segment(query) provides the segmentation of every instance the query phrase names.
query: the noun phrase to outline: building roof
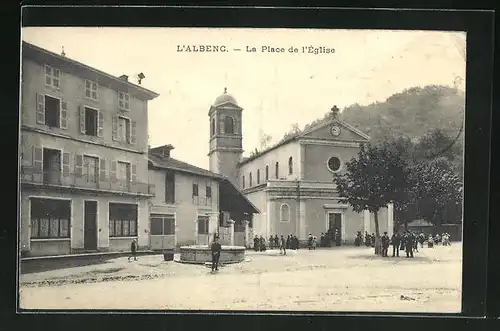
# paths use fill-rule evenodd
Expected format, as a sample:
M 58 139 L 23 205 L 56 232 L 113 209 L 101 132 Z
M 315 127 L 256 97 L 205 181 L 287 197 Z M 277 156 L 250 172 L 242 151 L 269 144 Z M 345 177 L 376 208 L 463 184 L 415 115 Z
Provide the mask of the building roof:
M 287 138 L 282 140 L 276 144 L 253 155 L 242 159 L 239 163 L 241 165 L 245 164 L 269 152 L 278 148 L 291 142 L 299 139 L 312 132 L 324 127 L 332 124 L 337 123 L 345 127 L 359 135 L 366 140 L 370 140 L 370 137 L 354 127 L 344 122 L 337 118 L 335 118 L 328 121 L 320 123 L 319 124 L 308 129 L 292 135 Z
M 150 162 L 152 166 L 156 168 L 173 170 L 186 173 L 217 179 L 224 179 L 225 177 L 221 175 L 202 168 L 197 167 L 195 166 L 170 157 L 162 157 L 150 153 L 148 157 Z
M 215 107 L 222 105 L 226 103 L 231 103 L 237 106 L 238 106 L 238 104 L 236 100 L 232 95 L 227 93 L 227 88 L 224 88 L 224 93 L 217 97 L 214 102 L 213 105 Z
M 259 209 L 253 204 L 224 176 L 175 159 L 171 157 L 161 157 L 150 153 L 148 157 L 151 165 L 155 168 L 172 170 L 215 179 L 220 182 L 221 197 L 220 206 L 222 210 L 231 211 L 242 211 L 246 213 L 260 213 Z
M 132 83 L 125 79 L 117 77 L 64 56 L 50 51 L 27 42 L 23 41 L 22 44 L 22 54 L 23 58 L 29 58 L 42 64 L 53 66 L 64 72 L 86 79 L 97 81 L 101 85 L 116 90 L 126 92 L 135 97 L 144 100 L 151 100 L 159 96 L 159 94 L 143 87 Z

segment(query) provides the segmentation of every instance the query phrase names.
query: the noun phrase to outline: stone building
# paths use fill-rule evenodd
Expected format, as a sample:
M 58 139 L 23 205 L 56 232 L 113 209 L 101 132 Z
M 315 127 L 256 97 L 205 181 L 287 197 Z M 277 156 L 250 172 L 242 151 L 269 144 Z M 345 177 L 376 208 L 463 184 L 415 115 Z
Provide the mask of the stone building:
M 51 255 L 95 251 L 111 251 L 128 250 L 132 239 L 137 239 L 140 248 L 149 246 L 149 225 L 148 200 L 154 192 L 148 180 L 148 143 L 147 122 L 148 101 L 157 98 L 158 94 L 128 81 L 127 76 L 116 77 L 71 59 L 62 54 L 56 54 L 23 41 L 22 52 L 20 175 L 21 186 L 20 207 L 20 244 L 23 255 Z
M 356 157 L 361 144 L 369 142 L 370 137 L 336 117 L 331 121 L 318 125 L 247 158 L 242 158 L 242 131 L 243 109 L 232 95 L 225 89 L 223 94 L 219 96 L 209 110 L 210 132 L 210 170 L 227 176 L 262 213 L 254 216 L 253 223 L 254 234 L 262 236 L 295 234 L 302 240 L 306 240 L 309 233 L 318 237 L 329 229 L 338 229 L 344 243 L 353 243 L 357 231 L 375 232 L 374 215 L 367 212 L 357 213 L 352 210 L 339 195 L 333 182 L 333 174 L 345 172 L 345 163 Z M 379 212 L 380 232 L 387 231 L 391 236 L 393 229 L 393 206 L 389 205 Z
M 226 177 L 181 161 L 172 157 L 171 152 L 174 147 L 170 145 L 165 145 L 150 149 L 149 156 L 149 181 L 155 184 L 154 196 L 150 199 L 150 222 L 151 250 L 171 249 L 183 245 L 205 245 L 211 242 L 214 233 L 220 233 L 224 244 L 246 246 L 249 236 L 247 232 L 251 226 L 252 215 L 260 212 L 236 188 Z M 235 218 L 249 220 L 245 227 L 229 226 L 229 215 Z M 227 232 L 228 238 L 224 238 L 224 233 L 219 232 Z

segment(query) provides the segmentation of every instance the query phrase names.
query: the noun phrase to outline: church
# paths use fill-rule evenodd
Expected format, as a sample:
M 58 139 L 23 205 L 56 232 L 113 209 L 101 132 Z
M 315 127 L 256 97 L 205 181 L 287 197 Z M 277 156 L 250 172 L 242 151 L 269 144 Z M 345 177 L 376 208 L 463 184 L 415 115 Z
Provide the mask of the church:
M 209 149 L 210 171 L 224 176 L 240 190 L 248 200 L 260 210 L 260 214 L 254 214 L 252 221 L 253 234 L 267 238 L 272 235 L 297 235 L 300 241 L 306 241 L 309 234 L 317 237 L 331 229 L 340 232 L 342 243 L 350 244 L 354 242 L 357 231 L 375 233 L 374 215 L 368 211 L 357 213 L 339 196 L 333 181 L 333 174 L 345 172 L 345 163 L 356 157 L 361 145 L 370 141 L 370 137 L 352 126 L 335 117 L 330 121 L 311 128 L 249 157 L 243 157 L 243 108 L 226 89 L 210 107 L 208 112 L 210 127 Z M 390 237 L 393 233 L 394 221 L 393 205 L 389 204 L 386 208 L 379 211 L 379 228 L 381 233 L 387 231 Z M 239 219 L 233 218 L 237 222 L 244 221 Z

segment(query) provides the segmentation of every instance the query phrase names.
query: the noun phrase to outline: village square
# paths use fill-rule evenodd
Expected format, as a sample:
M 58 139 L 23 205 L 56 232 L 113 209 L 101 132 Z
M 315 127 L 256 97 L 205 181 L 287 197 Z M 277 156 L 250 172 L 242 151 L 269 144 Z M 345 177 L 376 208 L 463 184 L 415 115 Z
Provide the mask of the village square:
M 149 136 L 148 105 L 163 95 L 144 87 L 145 74 L 115 76 L 70 58 L 63 49 L 59 53 L 22 41 L 21 158 L 19 307 L 31 309 L 170 309 L 455 312 L 461 308 L 463 125 L 450 121 L 447 127 L 428 126 L 413 135 L 388 125 L 374 124 L 359 105 L 337 107 L 334 98 L 322 117 L 301 127 L 295 126 L 272 144 L 266 133 L 260 133 L 261 145 L 248 153 L 243 150 L 243 141 L 250 128 L 245 123 L 247 109 L 230 87 L 224 85 L 205 108 L 208 169 L 177 159 L 175 146 L 168 140 L 151 147 Z M 463 115 L 463 91 L 455 87 L 429 85 L 421 87 L 406 86 L 382 103 L 396 122 L 406 107 L 442 107 L 444 116 L 456 119 Z

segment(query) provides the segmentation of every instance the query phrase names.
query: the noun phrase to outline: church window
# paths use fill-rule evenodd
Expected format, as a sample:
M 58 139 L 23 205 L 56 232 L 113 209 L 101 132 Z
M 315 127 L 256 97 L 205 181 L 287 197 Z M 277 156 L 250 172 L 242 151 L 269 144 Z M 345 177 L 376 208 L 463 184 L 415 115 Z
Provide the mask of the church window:
M 253 186 L 252 185 L 252 173 L 249 173 L 249 187 Z
M 242 188 L 245 189 L 245 176 L 242 176 Z
M 279 162 L 276 162 L 275 167 L 275 178 L 278 179 L 279 179 Z
M 292 175 L 293 173 L 293 159 L 291 156 L 288 161 L 289 175 Z
M 288 204 L 282 204 L 280 210 L 280 215 L 281 213 L 280 220 L 282 222 L 289 222 L 290 220 L 290 208 Z
M 212 119 L 211 122 L 211 136 L 215 135 L 215 119 Z
M 335 172 L 339 170 L 341 166 L 341 162 L 339 158 L 337 157 L 330 157 L 327 162 L 327 166 L 328 168 L 331 172 Z
M 270 166 L 266 165 L 265 172 L 265 180 L 267 181 L 269 178 L 269 167 Z
M 228 116 L 226 116 L 224 120 L 224 125 L 225 133 L 229 134 L 233 134 L 234 132 L 234 121 L 232 117 Z
M 260 184 L 260 170 L 257 170 L 257 185 Z

